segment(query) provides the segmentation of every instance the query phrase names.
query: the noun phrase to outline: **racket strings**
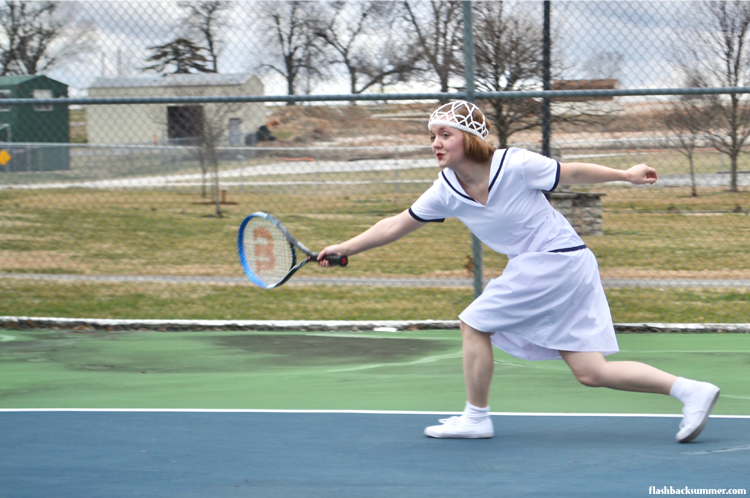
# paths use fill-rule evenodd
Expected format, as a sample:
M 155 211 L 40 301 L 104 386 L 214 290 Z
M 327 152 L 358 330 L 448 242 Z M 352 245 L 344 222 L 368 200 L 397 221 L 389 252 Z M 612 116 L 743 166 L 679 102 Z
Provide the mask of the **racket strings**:
M 279 283 L 287 276 L 295 261 L 293 249 L 283 232 L 273 223 L 265 218 L 255 217 L 248 222 L 245 227 L 243 241 L 245 257 L 247 262 L 248 269 L 255 274 L 257 278 L 267 285 L 273 285 Z

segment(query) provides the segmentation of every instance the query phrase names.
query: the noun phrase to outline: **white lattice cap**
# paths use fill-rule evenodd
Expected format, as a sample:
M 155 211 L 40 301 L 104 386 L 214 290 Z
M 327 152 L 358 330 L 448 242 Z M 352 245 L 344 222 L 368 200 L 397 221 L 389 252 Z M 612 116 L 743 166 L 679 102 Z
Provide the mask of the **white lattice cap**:
M 475 135 L 482 139 L 486 138 L 489 133 L 484 115 L 478 107 L 472 103 L 466 101 L 458 100 L 441 106 L 431 114 L 428 124 L 428 129 L 435 125 L 446 125 Z M 480 111 L 478 113 L 481 117 L 481 121 L 474 120 L 474 110 Z

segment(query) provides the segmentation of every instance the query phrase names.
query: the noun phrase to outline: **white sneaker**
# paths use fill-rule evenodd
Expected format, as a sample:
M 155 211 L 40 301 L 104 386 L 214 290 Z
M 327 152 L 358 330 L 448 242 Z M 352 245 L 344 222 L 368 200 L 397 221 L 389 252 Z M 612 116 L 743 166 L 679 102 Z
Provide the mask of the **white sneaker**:
M 478 423 L 473 423 L 462 416 L 456 416 L 441 420 L 442 425 L 431 426 L 426 428 L 424 432 L 427 436 L 435 438 L 492 438 L 494 434 L 494 429 L 492 421 L 490 417 Z
M 690 399 L 685 405 L 683 409 L 683 418 L 680 424 L 680 429 L 676 436 L 677 441 L 681 443 L 686 443 L 692 441 L 701 433 L 707 422 L 710 414 L 720 394 L 720 389 L 716 386 L 710 383 L 700 382 L 696 388 Z

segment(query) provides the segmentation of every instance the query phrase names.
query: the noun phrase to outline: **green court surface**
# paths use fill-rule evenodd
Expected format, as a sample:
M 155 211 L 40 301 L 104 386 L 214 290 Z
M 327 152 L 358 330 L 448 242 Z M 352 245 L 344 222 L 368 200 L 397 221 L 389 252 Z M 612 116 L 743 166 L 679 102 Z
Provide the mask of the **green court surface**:
M 185 332 L 49 330 L 1 330 L 0 335 L 0 408 L 142 408 L 360 410 L 461 411 L 465 401 L 461 364 L 461 340 L 458 331 L 434 331 L 325 333 L 321 332 Z M 495 349 L 496 366 L 490 405 L 494 412 L 591 413 L 630 413 L 679 414 L 680 404 L 670 397 L 587 388 L 578 383 L 562 361 L 526 362 Z M 722 395 L 713 413 L 727 415 L 750 415 L 750 334 L 618 334 L 621 351 L 609 359 L 642 361 L 677 375 L 709 381 L 722 387 Z

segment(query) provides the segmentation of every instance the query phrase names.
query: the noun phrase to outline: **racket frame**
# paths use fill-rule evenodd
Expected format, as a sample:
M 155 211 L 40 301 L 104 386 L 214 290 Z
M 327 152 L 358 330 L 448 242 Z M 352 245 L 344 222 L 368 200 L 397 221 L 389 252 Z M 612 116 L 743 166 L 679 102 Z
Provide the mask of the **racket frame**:
M 245 218 L 240 226 L 238 234 L 237 247 L 239 259 L 245 273 L 250 280 L 257 285 L 265 289 L 271 289 L 280 286 L 289 280 L 297 270 L 309 262 L 317 259 L 319 253 L 313 252 L 292 235 L 282 222 L 273 216 L 265 212 L 256 212 L 249 215 Z M 281 281 L 273 284 L 268 284 L 259 278 L 251 268 L 247 260 L 244 247 L 245 228 L 249 221 L 257 217 L 264 218 L 276 226 L 286 238 L 291 247 L 292 257 L 292 265 L 287 274 Z M 303 258 L 298 264 L 297 259 L 297 249 L 304 253 L 307 257 Z M 345 256 L 341 256 L 340 266 L 345 266 L 348 261 Z M 335 257 L 327 258 L 331 262 Z

